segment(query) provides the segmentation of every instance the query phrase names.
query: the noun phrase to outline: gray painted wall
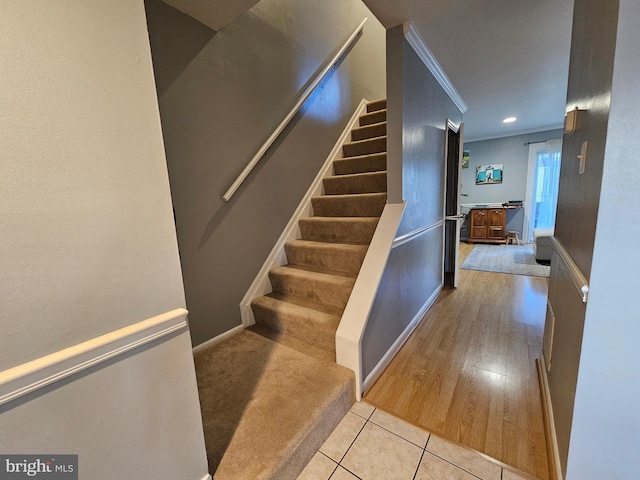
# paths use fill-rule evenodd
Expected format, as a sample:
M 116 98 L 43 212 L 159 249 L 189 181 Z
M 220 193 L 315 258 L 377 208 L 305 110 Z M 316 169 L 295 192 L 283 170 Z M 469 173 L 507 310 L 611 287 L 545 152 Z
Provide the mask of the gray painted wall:
M 561 183 L 558 201 L 559 207 L 557 211 L 555 233 L 585 276 L 589 279 L 599 204 L 604 153 L 608 124 L 609 108 L 616 37 L 618 1 L 579 0 L 575 2 L 570 66 L 567 97 L 567 110 L 571 110 L 577 106 L 586 112 L 580 116 L 577 130 L 574 134 L 564 137 L 562 157 L 566 159 L 575 159 L 583 142 L 588 140 L 588 162 L 586 172 L 578 176 L 578 161 L 564 161 L 561 167 Z
M 529 147 L 526 143 L 562 138 L 562 130 L 553 130 L 543 132 L 465 143 L 464 150 L 470 150 L 470 164 L 468 169 L 462 169 L 462 192 L 470 195 L 462 198 L 461 203 L 472 203 L 476 204 L 499 203 L 515 199 L 524 200 L 526 189 Z M 480 185 L 475 185 L 475 172 L 477 166 L 491 164 L 494 163 L 504 163 L 504 178 L 502 184 Z
M 640 238 L 640 223 L 637 219 L 636 197 L 640 183 L 640 172 L 632 152 L 639 151 L 640 141 L 637 131 L 640 120 L 639 74 L 640 70 L 640 32 L 640 11 L 636 0 L 620 0 L 609 117 L 591 272 L 590 293 L 586 314 L 575 402 L 567 476 L 568 480 L 609 478 L 622 479 L 637 479 L 640 463 L 638 441 L 640 434 L 640 413 L 637 405 L 640 394 L 640 358 L 638 346 L 640 335 L 640 316 L 637 305 L 637 275 L 640 270 L 640 254 L 634 247 L 634 239 Z M 587 14 L 600 17 L 600 22 L 615 25 L 615 19 L 600 14 L 600 2 L 589 2 Z M 600 95 L 605 92 L 594 90 L 592 95 Z
M 482 204 L 501 203 L 511 200 L 525 200 L 528 165 L 529 147 L 526 143 L 562 138 L 562 130 L 547 131 L 467 143 L 465 143 L 464 149 L 470 152 L 469 168 L 462 169 L 462 187 L 461 192 L 470 196 L 461 198 L 461 204 Z M 498 163 L 504 164 L 504 178 L 502 184 L 480 185 L 475 185 L 475 176 L 476 166 Z M 507 215 L 507 230 L 515 230 L 519 232 L 519 239 L 523 238 L 523 232 L 524 210 L 508 210 Z M 462 208 L 463 212 L 467 212 L 468 208 Z
M 0 124 L 4 143 L 0 152 L 0 306 L 0 377 L 5 378 L 7 369 L 57 352 L 185 305 L 171 203 L 143 4 L 141 0 L 60 2 L 47 10 L 29 2 L 3 2 L 0 35 L 0 85 L 2 89 Z M 202 479 L 208 471 L 189 333 L 183 330 L 0 406 L 0 451 L 4 454 L 79 454 L 81 478 L 104 480 L 119 478 L 163 478 Z
M 398 232 L 398 236 L 409 233 L 442 220 L 444 212 L 445 151 L 447 118 L 458 124 L 463 120 L 460 112 L 408 43 L 403 41 L 402 126 L 402 185 L 403 199 L 408 202 Z
M 397 235 L 403 235 L 441 222 L 444 217 L 444 186 L 446 123 L 448 118 L 457 123 L 461 123 L 462 115 L 404 38 L 401 26 L 389 30 L 387 34 L 387 64 L 396 66 L 387 71 L 389 139 L 388 162 L 390 189 L 397 189 L 408 203 Z M 363 339 L 363 370 L 365 378 L 370 374 L 388 350 L 443 282 L 443 226 L 439 225 L 416 237 L 392 250 L 372 309 Z
M 144 0 L 152 50 L 154 74 L 158 98 L 161 98 L 166 91 L 178 78 L 198 53 L 203 49 L 216 33 L 215 31 L 191 17 L 178 11 L 173 7 L 161 0 Z
M 159 64 L 181 52 L 163 53 L 158 45 L 172 46 L 163 36 L 181 35 L 188 27 L 197 30 L 188 49 L 181 43 L 180 48 L 188 58 L 181 73 L 171 72 L 172 79 L 159 78 L 161 115 L 192 336 L 194 343 L 199 344 L 240 324 L 239 303 L 361 99 L 371 100 L 385 97 L 385 30 L 360 1 L 263 0 L 207 41 L 201 26 L 191 25 L 176 9 L 154 8 L 155 15 L 149 17 L 149 29 L 157 76 L 166 70 Z M 300 94 L 329 57 L 338 49 L 364 17 L 369 17 L 362 36 L 344 59 L 306 104 L 229 203 L 222 202 L 221 196 L 294 104 Z
M 608 189 L 603 183 L 603 167 L 609 160 L 605 156 L 605 148 L 608 144 L 607 133 L 612 131 L 608 124 L 618 16 L 618 1 L 602 2 L 596 0 L 575 0 L 567 101 L 567 111 L 577 106 L 584 111 L 575 133 L 564 136 L 555 236 L 587 278 L 591 276 L 589 300 L 586 309 L 556 254 L 552 260 L 549 293 L 549 301 L 555 313 L 555 325 L 550 369 L 548 376 L 562 469 L 567 479 L 630 478 L 636 476 L 615 475 L 609 467 L 617 468 L 616 454 L 610 451 L 623 445 L 624 436 L 617 438 L 610 422 L 620 426 L 617 433 L 627 431 L 618 420 L 608 415 L 617 415 L 628 392 L 620 385 L 609 391 L 604 384 L 596 386 L 592 384 L 581 394 L 578 387 L 578 376 L 590 379 L 611 367 L 610 373 L 617 376 L 622 365 L 618 363 L 626 350 L 615 343 L 626 341 L 632 329 L 618 338 L 619 331 L 607 337 L 608 324 L 620 314 L 622 323 L 629 320 L 626 313 L 632 310 L 628 299 L 618 302 L 614 296 L 607 297 L 597 290 L 604 285 L 617 293 L 625 275 L 614 275 L 615 264 L 612 260 L 601 266 L 599 277 L 591 274 L 594 246 L 609 252 L 600 258 L 622 255 L 629 250 L 612 242 L 598 245 L 597 238 L 610 232 L 617 236 L 624 224 L 633 222 L 622 222 L 617 212 L 607 219 L 599 212 L 602 195 L 617 197 L 626 193 L 617 189 L 615 174 L 610 172 Z M 578 175 L 578 163 L 575 159 L 584 141 L 589 141 L 586 173 Z M 597 438 L 597 445 L 574 444 L 576 431 L 585 432 L 585 427 L 591 431 L 590 442 Z M 584 412 L 573 411 L 577 401 L 584 401 L 589 408 L 597 407 L 597 413 L 585 419 Z M 603 438 L 599 430 L 603 421 L 610 425 L 608 438 Z M 620 147 L 612 156 L 624 155 L 633 145 L 629 144 Z M 619 170 L 626 181 L 635 174 L 628 167 Z M 627 97 L 619 97 L 620 102 L 637 102 L 637 95 L 632 93 Z M 607 449 L 607 469 L 602 463 L 599 448 Z M 610 400 L 608 404 L 596 400 L 603 392 Z M 635 383 L 629 376 L 620 381 L 627 386 Z M 634 264 L 626 259 L 618 260 L 628 269 Z M 591 353 L 584 350 L 588 337 L 592 347 Z M 627 32 L 629 42 L 635 36 L 637 49 L 637 34 Z M 637 428 L 632 441 L 637 443 Z M 594 337 L 593 326 L 600 330 Z M 591 335 L 582 335 L 591 329 Z

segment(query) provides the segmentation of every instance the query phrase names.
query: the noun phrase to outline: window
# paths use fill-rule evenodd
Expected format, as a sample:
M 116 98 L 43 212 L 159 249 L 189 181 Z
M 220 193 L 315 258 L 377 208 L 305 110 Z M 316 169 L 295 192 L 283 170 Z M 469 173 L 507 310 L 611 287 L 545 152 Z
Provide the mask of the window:
M 527 184 L 527 198 L 525 202 L 525 227 L 524 237 L 527 242 L 531 242 L 533 238 L 533 228 L 553 228 L 555 224 L 561 159 L 562 140 L 551 140 L 546 142 L 535 143 L 529 144 L 529 170 Z

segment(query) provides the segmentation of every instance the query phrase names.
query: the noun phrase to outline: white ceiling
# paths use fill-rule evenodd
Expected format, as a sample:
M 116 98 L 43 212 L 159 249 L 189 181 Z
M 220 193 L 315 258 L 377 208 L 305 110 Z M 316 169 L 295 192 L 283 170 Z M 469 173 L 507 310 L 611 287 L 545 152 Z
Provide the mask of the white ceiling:
M 385 27 L 390 28 L 410 20 L 418 31 L 469 108 L 464 116 L 466 141 L 470 141 L 552 129 L 562 127 L 565 110 L 573 4 L 571 0 L 363 0 Z M 260 0 L 163 0 L 217 31 Z M 517 122 L 503 125 L 502 120 L 511 116 L 517 117 Z
M 558 128 L 562 126 L 565 109 L 573 4 L 572 0 L 362 0 L 388 29 L 410 19 L 470 109 L 464 114 L 465 138 L 469 141 Z M 503 118 L 517 116 L 517 122 L 507 125 L 502 123 Z

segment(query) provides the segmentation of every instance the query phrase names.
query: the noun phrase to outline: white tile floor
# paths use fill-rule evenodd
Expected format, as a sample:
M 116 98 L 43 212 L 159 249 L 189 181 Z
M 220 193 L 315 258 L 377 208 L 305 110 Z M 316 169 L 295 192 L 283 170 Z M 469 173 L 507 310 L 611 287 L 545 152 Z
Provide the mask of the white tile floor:
M 305 468 L 298 480 L 451 480 L 526 480 L 532 478 L 518 475 L 470 451 L 442 439 L 373 407 L 365 403 L 356 403 Z

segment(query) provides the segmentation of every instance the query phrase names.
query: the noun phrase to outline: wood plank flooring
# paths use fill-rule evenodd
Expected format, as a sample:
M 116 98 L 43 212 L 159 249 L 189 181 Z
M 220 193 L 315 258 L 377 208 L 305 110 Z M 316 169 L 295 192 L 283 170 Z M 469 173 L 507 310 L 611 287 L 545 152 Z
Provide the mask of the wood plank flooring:
M 468 270 L 462 270 L 458 289 L 445 289 L 441 295 L 381 377 L 365 396 L 367 401 L 384 410 L 454 442 L 478 451 L 543 480 L 548 480 L 548 471 L 542 410 L 535 361 L 541 349 L 548 283 L 546 278 L 502 274 Z M 461 243 L 461 264 L 473 247 Z

